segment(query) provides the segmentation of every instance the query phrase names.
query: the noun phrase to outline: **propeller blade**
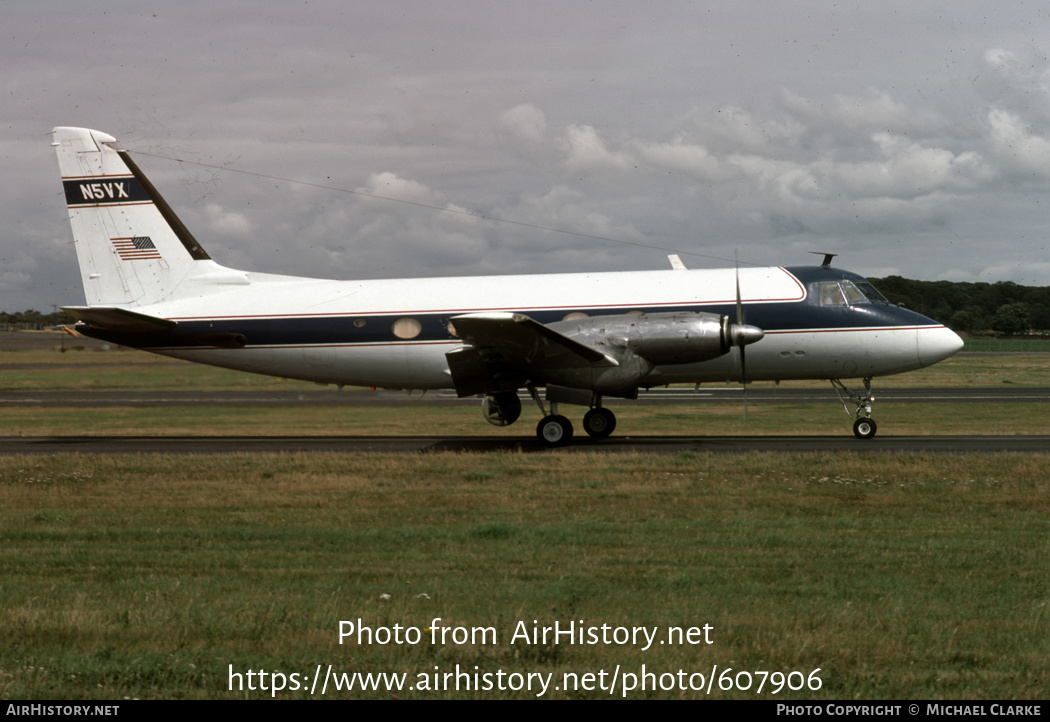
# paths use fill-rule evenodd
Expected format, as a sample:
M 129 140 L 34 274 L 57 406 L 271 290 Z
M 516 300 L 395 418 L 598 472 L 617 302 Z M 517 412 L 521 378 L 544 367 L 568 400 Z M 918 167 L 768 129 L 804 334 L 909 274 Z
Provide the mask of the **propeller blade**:
M 736 326 L 734 330 L 734 337 L 741 333 L 745 327 L 744 322 L 739 272 L 738 249 L 734 249 L 734 257 L 736 293 Z M 748 408 L 746 392 L 747 386 L 745 344 L 741 335 L 741 342 L 738 346 L 740 362 L 741 372 L 742 393 L 744 405 L 744 419 L 746 423 L 748 419 Z
M 736 285 L 736 321 L 738 325 L 743 325 L 743 315 L 742 300 L 740 287 L 739 268 L 738 253 L 735 249 L 734 254 L 735 275 Z

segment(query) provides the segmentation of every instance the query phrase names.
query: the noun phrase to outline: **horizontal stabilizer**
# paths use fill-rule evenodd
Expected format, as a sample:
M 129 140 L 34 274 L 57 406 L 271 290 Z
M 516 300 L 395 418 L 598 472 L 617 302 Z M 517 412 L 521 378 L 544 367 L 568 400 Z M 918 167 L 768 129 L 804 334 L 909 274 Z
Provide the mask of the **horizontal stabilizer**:
M 176 326 L 178 322 L 131 311 L 123 308 L 109 307 L 72 307 L 62 307 L 62 310 L 81 321 L 95 328 L 124 333 L 154 333 L 172 329 Z

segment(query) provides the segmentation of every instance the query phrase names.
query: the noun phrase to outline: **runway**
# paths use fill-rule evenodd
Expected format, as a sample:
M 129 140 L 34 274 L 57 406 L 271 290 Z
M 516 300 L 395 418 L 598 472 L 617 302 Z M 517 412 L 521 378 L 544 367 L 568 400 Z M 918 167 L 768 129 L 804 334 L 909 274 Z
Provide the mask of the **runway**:
M 0 391 L 0 408 L 14 406 L 47 407 L 180 406 L 351 406 L 479 405 L 477 397 L 458 398 L 451 391 L 412 392 L 380 390 L 327 388 L 307 391 L 213 391 L 201 390 L 177 391 L 124 390 L 116 391 Z M 1050 388 L 1042 387 L 1035 388 L 1005 386 L 1001 388 L 900 388 L 872 389 L 877 403 L 913 403 L 968 402 L 995 403 L 1050 403 Z M 741 403 L 744 392 L 740 386 L 712 386 L 695 390 L 683 387 L 661 388 L 640 392 L 638 400 L 605 399 L 608 406 L 624 404 Z M 745 394 L 749 403 L 839 403 L 830 385 L 824 388 L 748 388 Z M 527 394 L 520 394 L 524 404 L 532 404 Z
M 590 453 L 617 454 L 643 453 L 670 454 L 684 453 L 813 452 L 884 454 L 964 454 L 1005 452 L 1050 453 L 1050 435 L 1016 436 L 882 436 L 866 441 L 847 436 L 617 436 L 601 441 L 578 439 L 566 447 L 547 449 L 533 435 L 516 438 L 479 436 L 372 437 L 364 436 L 255 437 L 239 436 L 203 437 L 0 437 L 0 455 L 111 454 L 153 454 L 316 453 L 424 453 L 445 452 Z
M 598 442 L 579 436 L 568 447 L 548 450 L 531 434 L 532 424 L 524 424 L 520 437 L 467 436 L 384 437 L 380 436 L 313 436 L 115 437 L 93 436 L 45 437 L 0 437 L 0 455 L 81 453 L 86 454 L 216 454 L 272 452 L 426 453 L 448 451 L 543 453 L 648 453 L 675 454 L 685 452 L 739 453 L 750 451 L 865 453 L 883 454 L 912 453 L 953 454 L 1007 452 L 1050 453 L 1050 436 L 895 436 L 887 433 L 863 442 L 847 432 L 837 436 L 615 436 Z M 66 408 L 168 406 L 340 406 L 385 407 L 478 405 L 477 397 L 460 399 L 450 392 L 413 393 L 349 389 L 339 392 L 332 388 L 302 391 L 7 391 L 0 393 L 0 407 Z M 1050 403 L 1050 388 L 1005 387 L 1001 388 L 901 388 L 876 391 L 877 403 Z M 608 400 L 610 406 L 632 403 L 647 405 L 698 403 L 742 403 L 741 387 L 714 387 L 688 388 L 662 388 L 640 393 L 638 401 Z M 839 402 L 831 389 L 763 388 L 747 389 L 749 404 Z

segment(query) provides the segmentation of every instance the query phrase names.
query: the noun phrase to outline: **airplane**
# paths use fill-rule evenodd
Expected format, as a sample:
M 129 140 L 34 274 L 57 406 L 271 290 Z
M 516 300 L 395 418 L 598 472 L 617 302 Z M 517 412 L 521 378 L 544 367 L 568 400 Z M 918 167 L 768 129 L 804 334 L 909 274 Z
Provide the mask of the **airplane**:
M 215 263 L 114 137 L 88 128 L 58 127 L 52 130 L 87 304 L 62 308 L 77 320 L 76 332 L 117 344 L 210 365 L 319 383 L 410 390 L 453 389 L 459 397 L 481 396 L 483 417 L 496 426 L 512 425 L 522 414 L 519 391 L 525 389 L 542 414 L 535 433 L 544 446 L 569 444 L 575 429 L 559 411 L 559 403 L 588 407 L 581 424 L 588 436 L 599 440 L 612 434 L 617 418 L 602 402 L 607 398 L 636 399 L 640 390 L 669 384 L 829 379 L 861 440 L 876 436 L 871 378 L 929 367 L 961 350 L 963 340 L 942 324 L 891 303 L 862 275 L 831 267 L 831 253 L 820 266 L 688 269 L 674 256 L 670 270 L 374 280 L 323 280 L 237 270 Z M 862 379 L 864 392 L 847 389 L 842 379 Z

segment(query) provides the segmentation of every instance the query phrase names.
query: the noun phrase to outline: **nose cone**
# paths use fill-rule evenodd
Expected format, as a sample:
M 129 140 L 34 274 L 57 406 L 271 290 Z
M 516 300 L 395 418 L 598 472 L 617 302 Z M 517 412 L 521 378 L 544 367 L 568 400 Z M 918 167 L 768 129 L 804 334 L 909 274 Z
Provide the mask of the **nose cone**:
M 956 333 L 944 326 L 928 328 L 920 328 L 917 332 L 917 348 L 920 367 L 927 367 L 949 358 L 963 348 L 964 342 Z

